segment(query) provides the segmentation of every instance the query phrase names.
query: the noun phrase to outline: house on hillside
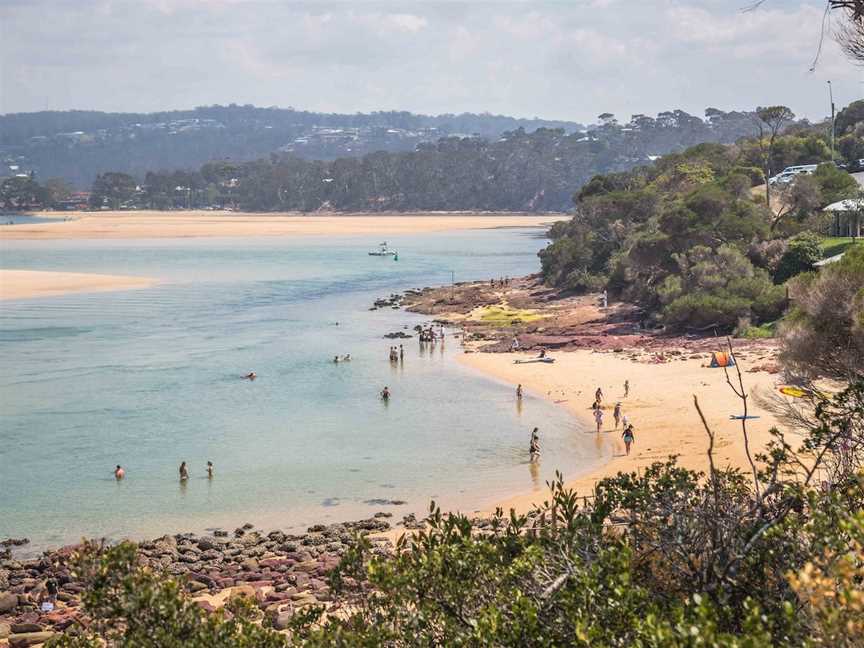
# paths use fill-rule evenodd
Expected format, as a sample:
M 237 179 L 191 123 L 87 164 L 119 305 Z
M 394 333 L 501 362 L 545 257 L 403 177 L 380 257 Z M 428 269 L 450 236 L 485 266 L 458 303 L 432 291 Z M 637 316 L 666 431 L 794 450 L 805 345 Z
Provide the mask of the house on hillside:
M 848 199 L 833 203 L 825 207 L 825 211 L 831 214 L 833 218 L 830 229 L 830 236 L 847 237 L 861 237 L 864 223 L 864 199 L 858 198 L 856 199 Z

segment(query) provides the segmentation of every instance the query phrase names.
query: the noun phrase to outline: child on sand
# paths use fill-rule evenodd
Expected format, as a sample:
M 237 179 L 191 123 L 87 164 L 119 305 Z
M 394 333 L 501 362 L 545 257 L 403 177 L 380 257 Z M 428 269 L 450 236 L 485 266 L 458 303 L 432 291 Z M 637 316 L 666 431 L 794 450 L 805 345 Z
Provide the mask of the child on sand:
M 626 453 L 629 457 L 630 451 L 630 445 L 634 442 L 635 438 L 633 427 L 632 425 L 628 425 L 625 429 L 622 436 L 625 444 Z
M 621 408 L 621 403 L 617 402 L 615 406 L 613 411 L 613 415 L 615 423 L 615 428 L 617 431 L 622 413 Z

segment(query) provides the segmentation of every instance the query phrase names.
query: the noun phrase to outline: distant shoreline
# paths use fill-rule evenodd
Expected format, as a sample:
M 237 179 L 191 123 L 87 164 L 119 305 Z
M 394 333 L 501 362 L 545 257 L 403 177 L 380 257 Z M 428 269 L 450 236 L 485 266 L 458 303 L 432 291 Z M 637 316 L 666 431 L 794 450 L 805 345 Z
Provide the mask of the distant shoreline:
M 45 222 L 28 223 L 0 228 L 0 240 L 144 239 L 153 238 L 307 236 L 368 236 L 377 243 L 380 238 L 391 235 L 512 227 L 543 227 L 568 217 L 563 213 L 476 212 L 245 212 L 196 210 L 184 211 L 138 211 L 61 212 L 68 220 L 47 220 L 56 217 L 57 212 L 32 213 L 28 215 L 45 218 Z

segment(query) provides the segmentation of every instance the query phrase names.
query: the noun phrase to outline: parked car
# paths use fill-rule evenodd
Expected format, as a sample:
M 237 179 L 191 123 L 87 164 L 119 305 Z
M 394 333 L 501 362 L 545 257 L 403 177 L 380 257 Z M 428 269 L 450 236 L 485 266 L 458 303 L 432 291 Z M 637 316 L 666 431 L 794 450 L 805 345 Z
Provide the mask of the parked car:
M 778 174 L 769 179 L 769 184 L 774 185 L 782 185 L 789 184 L 797 175 L 804 174 L 814 174 L 818 166 L 817 164 L 810 164 L 808 165 L 799 165 L 787 167 Z

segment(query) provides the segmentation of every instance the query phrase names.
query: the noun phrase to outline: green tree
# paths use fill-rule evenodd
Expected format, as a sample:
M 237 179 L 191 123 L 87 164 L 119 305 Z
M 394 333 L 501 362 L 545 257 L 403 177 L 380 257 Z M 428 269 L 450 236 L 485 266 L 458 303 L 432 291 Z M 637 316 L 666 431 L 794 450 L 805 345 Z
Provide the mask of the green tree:
M 804 232 L 791 238 L 785 252 L 779 260 L 774 276 L 775 283 L 780 284 L 801 273 L 812 271 L 815 263 L 821 260 L 822 256 L 820 244 L 821 238 L 810 232 Z
M 761 107 L 756 108 L 758 136 L 758 145 L 761 152 L 761 159 L 763 172 L 766 179 L 766 206 L 771 207 L 771 188 L 768 180 L 772 175 L 771 161 L 775 152 L 775 148 L 777 137 L 785 126 L 794 119 L 794 113 L 786 106 L 779 105 L 775 106 Z
M 0 199 L 4 209 L 11 210 L 25 209 L 34 206 L 43 206 L 48 199 L 48 195 L 44 188 L 31 176 L 15 176 L 4 180 L 0 185 Z
M 109 172 L 98 175 L 91 190 L 90 202 L 91 206 L 97 209 L 106 206 L 112 209 L 119 209 L 136 196 L 137 184 L 133 177 L 125 173 Z

